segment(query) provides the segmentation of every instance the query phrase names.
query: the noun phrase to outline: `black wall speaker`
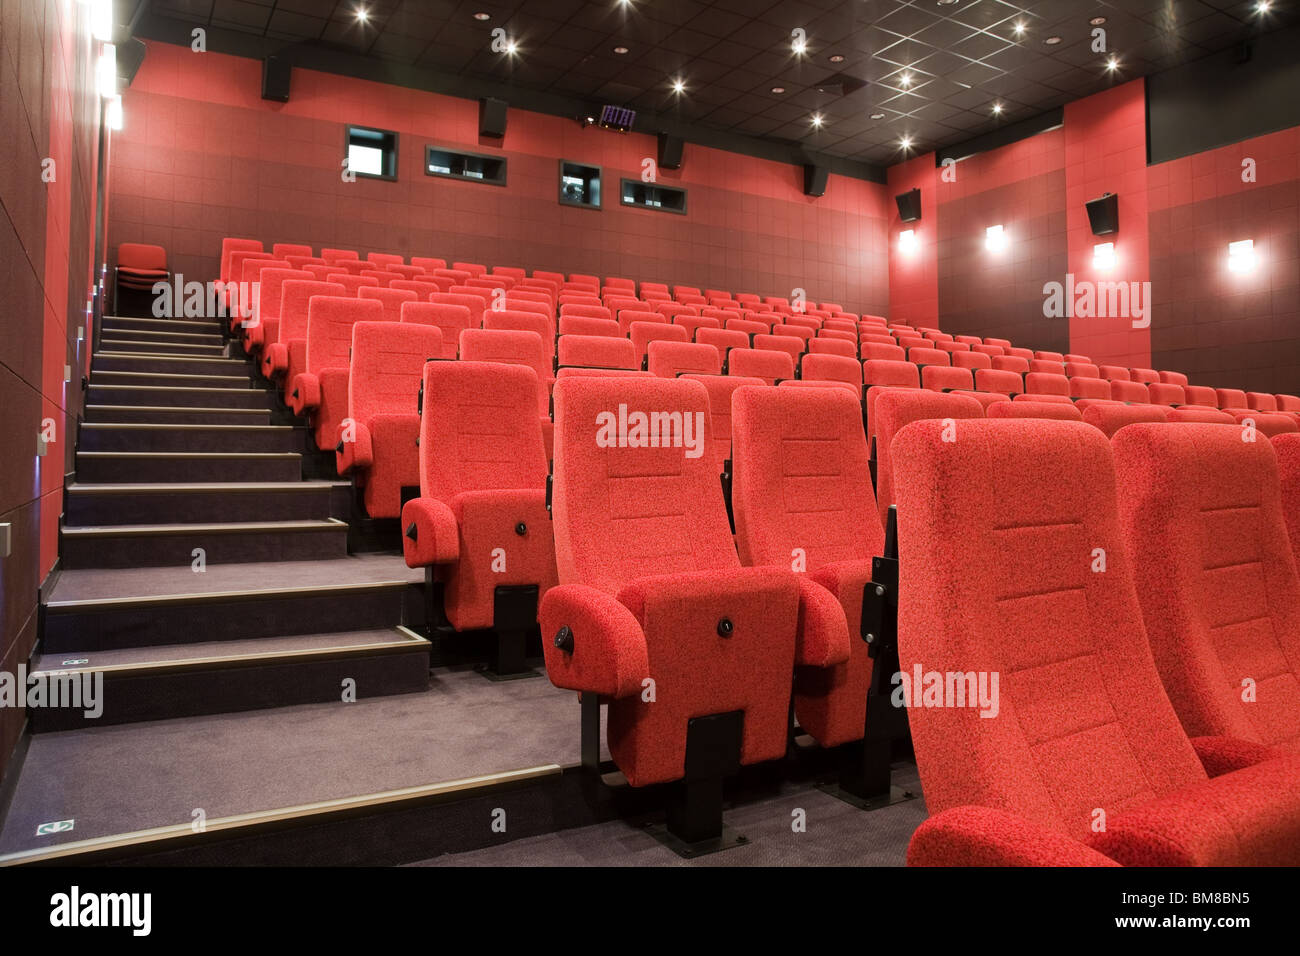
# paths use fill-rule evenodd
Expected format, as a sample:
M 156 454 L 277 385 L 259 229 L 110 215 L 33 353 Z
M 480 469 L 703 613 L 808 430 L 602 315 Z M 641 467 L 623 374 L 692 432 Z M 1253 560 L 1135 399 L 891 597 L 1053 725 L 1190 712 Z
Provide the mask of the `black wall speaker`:
M 1107 193 L 1101 197 L 1087 202 L 1086 207 L 1092 233 L 1098 236 L 1117 233 L 1119 225 L 1118 221 L 1117 194 Z
M 895 197 L 900 219 L 904 222 L 913 222 L 918 221 L 922 218 L 921 201 L 921 193 L 919 188 L 915 188 L 907 192 L 900 194 Z
M 658 167 L 675 170 L 681 168 L 684 143 L 681 137 L 668 134 L 662 131 L 658 135 Z
M 118 76 L 125 80 L 124 86 L 129 88 L 146 55 L 146 47 L 143 41 L 137 38 L 132 38 L 116 45 L 116 63 Z
M 809 196 L 820 197 L 824 195 L 827 187 L 828 177 L 828 168 L 813 164 L 804 164 L 804 193 Z
M 290 98 L 290 91 L 292 66 L 285 60 L 276 56 L 268 56 L 263 61 L 262 88 L 262 99 L 283 102 L 288 102 Z
M 508 104 L 503 100 L 490 97 L 480 98 L 479 123 L 480 135 L 486 137 L 503 138 L 506 132 Z

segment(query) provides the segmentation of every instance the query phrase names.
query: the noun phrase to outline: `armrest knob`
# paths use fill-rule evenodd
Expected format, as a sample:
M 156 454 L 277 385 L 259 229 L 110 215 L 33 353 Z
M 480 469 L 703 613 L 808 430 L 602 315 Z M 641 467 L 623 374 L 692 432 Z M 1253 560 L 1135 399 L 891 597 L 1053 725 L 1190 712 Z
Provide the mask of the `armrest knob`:
M 559 649 L 568 653 L 572 653 L 574 648 L 574 635 L 571 628 L 565 625 L 558 630 L 554 638 L 554 646 Z

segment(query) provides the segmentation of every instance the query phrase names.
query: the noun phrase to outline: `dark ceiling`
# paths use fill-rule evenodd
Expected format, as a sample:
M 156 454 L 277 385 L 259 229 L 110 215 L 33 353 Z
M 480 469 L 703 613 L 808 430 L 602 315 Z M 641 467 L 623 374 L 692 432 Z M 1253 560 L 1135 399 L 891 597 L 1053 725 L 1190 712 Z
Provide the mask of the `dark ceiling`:
M 1255 34 L 1297 21 L 1298 0 L 1275 0 L 1262 15 L 1255 0 L 1044 0 L 1028 3 L 979 0 L 534 0 L 130 0 L 118 4 L 121 17 L 142 2 L 149 21 L 177 21 L 259 39 L 264 51 L 283 44 L 354 54 L 394 67 L 491 83 L 558 101 L 624 105 L 671 120 L 681 130 L 697 129 L 800 147 L 846 161 L 886 166 L 906 156 L 899 141 L 909 137 L 913 152 L 950 146 L 1129 79 L 1156 72 L 1233 46 Z M 492 31 L 500 27 L 519 45 L 515 55 L 491 52 Z M 1105 17 L 1106 53 L 1094 52 L 1091 19 Z M 792 53 L 792 30 L 806 31 L 807 53 Z M 681 95 L 671 89 L 677 77 L 686 85 Z M 1110 54 L 1118 58 L 1118 69 L 1105 69 Z

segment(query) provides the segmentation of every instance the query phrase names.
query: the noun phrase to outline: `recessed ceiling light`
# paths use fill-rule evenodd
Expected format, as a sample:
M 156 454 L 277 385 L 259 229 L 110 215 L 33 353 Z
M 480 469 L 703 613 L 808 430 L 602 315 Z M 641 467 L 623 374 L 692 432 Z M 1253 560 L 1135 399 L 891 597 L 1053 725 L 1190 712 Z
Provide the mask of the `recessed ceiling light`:
M 900 74 L 899 83 L 905 89 L 911 85 L 912 77 L 910 73 L 906 71 Z
M 358 7 L 355 12 L 356 20 L 362 23 L 366 23 L 368 20 L 368 12 L 365 7 Z
M 518 51 L 518 43 L 513 39 L 508 39 L 505 48 L 505 53 L 513 55 Z
M 900 140 L 900 147 L 904 150 L 909 149 L 912 143 L 911 137 L 907 136 L 903 136 Z
M 958 0 L 937 0 L 938 5 L 952 5 L 958 2 Z
M 1025 24 L 1021 21 L 1016 21 L 1013 26 L 1013 30 L 1016 36 L 1022 36 L 1026 30 Z
M 771 92 L 775 94 L 781 94 L 785 92 L 785 88 L 781 86 L 775 86 L 771 88 Z
M 1112 72 L 1118 69 L 1119 65 L 1119 59 L 1113 55 L 1108 58 L 1106 62 L 1106 70 Z
M 625 54 L 629 52 L 627 47 L 623 46 L 617 46 L 612 49 L 615 54 L 621 55 Z
M 473 19 L 480 21 L 485 21 L 491 19 L 491 14 L 484 12 L 480 12 L 473 14 Z
M 1090 19 L 1090 25 L 1097 26 L 1103 25 L 1107 22 L 1107 18 L 1104 16 L 1097 16 Z
M 1260 0 L 1255 7 L 1257 13 L 1262 14 L 1269 12 L 1271 5 L 1270 0 Z
M 684 81 L 680 78 L 673 79 L 672 88 L 675 93 L 680 94 L 684 92 L 685 88 Z
M 877 112 L 870 114 L 870 119 L 875 120 L 880 120 L 885 118 L 885 114 Z
M 1056 45 L 1062 42 L 1062 37 L 1054 35 L 1045 38 L 1043 42 L 1048 45 Z
M 843 55 L 835 54 L 829 57 L 829 61 L 833 63 L 839 63 L 844 61 L 845 57 Z
M 992 112 L 995 114 L 1001 114 L 1003 110 L 1002 104 L 995 102 L 992 106 Z
M 819 113 L 814 113 L 811 118 L 811 122 L 814 127 L 819 128 L 823 125 L 823 116 Z
M 807 44 L 805 32 L 801 27 L 792 32 L 794 36 L 791 47 L 792 51 L 795 55 L 803 55 L 807 50 Z

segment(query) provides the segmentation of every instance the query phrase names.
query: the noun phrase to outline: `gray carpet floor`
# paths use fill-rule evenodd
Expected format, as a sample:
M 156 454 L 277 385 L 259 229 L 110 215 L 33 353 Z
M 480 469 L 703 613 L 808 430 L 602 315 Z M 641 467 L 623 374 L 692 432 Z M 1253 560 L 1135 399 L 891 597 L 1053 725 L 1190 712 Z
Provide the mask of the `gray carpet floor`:
M 866 812 L 814 788 L 788 786 L 777 796 L 734 807 L 724 813 L 724 825 L 746 836 L 747 844 L 691 860 L 679 856 L 643 828 L 622 820 L 556 832 L 461 854 L 450 854 L 412 865 L 439 867 L 473 866 L 478 867 L 535 866 L 575 867 L 662 866 L 903 866 L 911 834 L 927 816 L 914 764 L 895 764 L 894 784 L 917 794 L 917 798 Z M 797 833 L 793 826 L 796 810 L 803 810 L 807 829 Z

